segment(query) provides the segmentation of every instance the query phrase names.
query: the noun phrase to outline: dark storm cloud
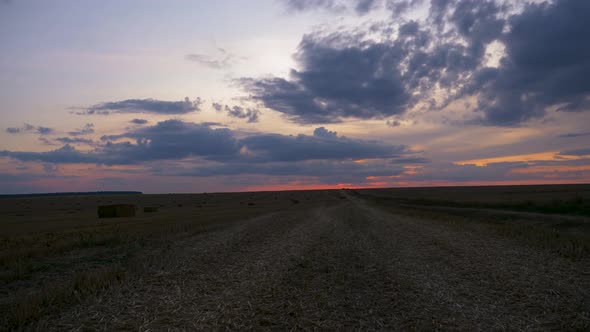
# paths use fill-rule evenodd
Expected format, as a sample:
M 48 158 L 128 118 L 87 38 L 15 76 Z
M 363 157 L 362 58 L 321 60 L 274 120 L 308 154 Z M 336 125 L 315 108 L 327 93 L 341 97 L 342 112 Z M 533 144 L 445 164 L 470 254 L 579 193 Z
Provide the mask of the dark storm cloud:
M 407 147 L 402 145 L 391 145 L 376 141 L 369 141 L 350 139 L 343 137 L 315 135 L 313 136 L 299 135 L 295 136 L 288 136 L 276 134 L 264 134 L 247 137 L 239 142 L 250 151 L 254 153 L 253 160 L 268 161 L 279 161 L 284 162 L 291 161 L 314 160 L 335 160 L 358 159 L 381 158 L 390 158 L 398 156 L 407 152 Z
M 165 115 L 184 114 L 200 111 L 200 105 L 202 102 L 200 98 L 198 98 L 194 101 L 190 101 L 187 96 L 183 101 L 164 101 L 153 99 L 132 99 L 120 101 L 102 103 L 91 106 L 87 109 L 80 112 L 75 113 L 79 115 L 107 115 L 113 113 L 149 113 Z
M 217 112 L 221 112 L 223 111 L 230 117 L 243 119 L 247 119 L 247 123 L 253 123 L 258 122 L 261 112 L 261 111 L 255 108 L 244 107 L 240 106 L 231 106 L 213 102 L 211 105 L 213 109 Z
M 475 79 L 470 83 L 469 92 L 480 94 L 478 102 L 479 109 L 484 112 L 486 122 L 493 124 L 508 125 L 517 124 L 528 119 L 545 115 L 547 108 L 553 106 L 565 111 L 581 111 L 590 109 L 590 61 L 590 44 L 585 39 L 590 33 L 590 23 L 587 19 L 590 14 L 590 1 L 562 0 L 551 4 L 530 4 L 525 7 L 523 12 L 509 18 L 510 31 L 503 35 L 501 39 L 506 48 L 506 55 L 499 68 L 482 68 L 474 74 Z
M 140 119 L 136 118 L 137 119 L 133 119 L 129 121 L 131 123 L 137 125 L 143 125 L 148 123 L 149 121 L 144 119 Z
M 239 149 L 232 132 L 227 128 L 214 129 L 207 125 L 185 122 L 178 120 L 168 120 L 149 127 L 145 127 L 119 135 L 104 136 L 100 139 L 106 142 L 97 153 L 103 154 L 109 163 L 117 163 L 130 164 L 153 160 L 180 159 L 195 156 L 199 156 L 208 159 L 226 159 L 238 153 Z M 112 142 L 124 138 L 134 139 L 135 143 L 127 142 Z
M 366 32 L 358 29 L 346 32 L 327 33 L 322 31 L 304 36 L 295 55 L 299 69 L 293 69 L 288 78 L 243 79 L 239 81 L 242 87 L 264 106 L 284 114 L 294 121 L 301 123 L 328 123 L 339 122 L 346 118 L 368 119 L 399 115 L 420 102 L 428 102 L 434 89 L 438 87 L 450 92 L 455 91 L 466 83 L 471 74 L 482 62 L 486 44 L 500 37 L 505 22 L 498 16 L 503 8 L 491 2 L 474 2 L 463 0 L 453 4 L 452 16 L 444 15 L 445 21 L 449 21 L 454 29 L 442 38 L 434 28 L 415 21 L 409 21 L 398 27 L 398 38 L 379 41 L 365 38 Z M 388 31 L 389 25 L 382 26 L 376 25 L 374 29 Z M 438 15 L 435 7 L 430 15 Z M 453 99 L 449 96 L 447 103 Z
M 304 37 L 295 56 L 298 65 L 287 78 L 241 79 L 242 87 L 264 106 L 284 114 L 292 120 L 301 123 L 327 123 L 341 121 L 345 118 L 370 119 L 402 114 L 410 108 L 420 103 L 431 110 L 440 110 L 451 102 L 469 96 L 477 98 L 478 123 L 489 125 L 514 126 L 533 118 L 543 117 L 550 108 L 562 111 L 590 111 L 590 44 L 586 40 L 590 32 L 590 1 L 562 0 L 551 2 L 525 4 L 518 8 L 497 0 L 430 0 L 428 19 L 419 21 L 402 21 L 397 27 L 397 35 L 390 33 L 392 22 L 373 26 L 371 31 L 360 26 L 347 32 L 316 32 Z M 403 11 L 405 7 L 418 5 L 421 1 L 286 1 L 287 6 L 295 10 L 332 9 L 340 6 L 361 8 L 360 12 L 383 7 Z M 498 67 L 486 67 L 486 49 L 494 40 L 504 46 L 505 51 Z M 363 37 L 380 29 L 385 39 L 370 39 Z M 432 92 L 438 88 L 444 93 L 436 102 L 432 97 Z
M 314 136 L 328 138 L 334 139 L 337 138 L 337 132 L 333 131 L 330 131 L 324 127 L 318 127 L 313 131 Z
M 176 176 L 233 176 L 245 175 L 311 177 L 323 183 L 364 183 L 371 177 L 383 177 L 398 176 L 405 171 L 403 164 L 421 164 L 427 162 L 405 146 L 377 141 L 355 139 L 339 136 L 336 132 L 323 127 L 316 128 L 311 135 L 249 134 L 237 134 L 226 128 L 211 128 L 220 124 L 184 122 L 180 120 L 167 120 L 151 126 L 136 127 L 118 135 L 103 136 L 99 143 L 80 137 L 59 137 L 56 142 L 68 143 L 61 148 L 46 152 L 32 152 L 0 151 L 0 156 L 26 162 L 40 162 L 56 167 L 61 164 L 129 165 L 149 165 L 153 174 Z M 87 144 L 94 149 L 85 153 L 69 144 Z
M 386 0 L 386 8 L 391 12 L 393 17 L 396 17 L 406 12 L 411 9 L 420 5 L 427 0 Z
M 355 6 L 355 10 L 357 13 L 364 14 L 370 11 L 376 7 L 380 1 L 376 0 L 358 0 Z
M 450 20 L 454 25 L 458 33 L 467 40 L 472 57 L 479 58 L 482 56 L 486 45 L 500 36 L 505 25 L 505 20 L 499 15 L 506 11 L 506 8 L 493 1 L 471 0 L 457 1 L 450 17 Z
M 56 163 L 83 163 L 112 165 L 119 164 L 138 164 L 142 162 L 158 160 L 175 160 L 195 156 L 213 159 L 222 159 L 236 156 L 239 150 L 232 132 L 227 129 L 214 129 L 202 124 L 187 123 L 177 120 L 168 120 L 149 127 L 142 128 L 119 135 L 103 136 L 104 143 L 96 145 L 95 150 L 88 152 L 82 152 L 77 150 L 72 146 L 68 144 L 59 149 L 46 152 L 28 152 L 0 151 L 0 157 L 8 157 L 23 161 L 36 161 Z M 111 142 L 116 139 L 134 139 L 133 143 L 128 141 L 118 142 Z
M 212 103 L 212 107 L 215 111 L 219 112 L 222 111 L 224 106 L 220 103 L 214 103 L 216 102 Z
M 239 140 L 230 129 L 222 128 L 214 129 L 207 125 L 173 120 L 167 120 L 152 126 L 140 128 L 118 135 L 103 136 L 101 145 L 96 142 L 94 151 L 82 152 L 67 144 L 62 148 L 47 152 L 26 152 L 0 151 L 0 156 L 25 161 L 37 161 L 57 163 L 133 164 L 161 160 L 178 160 L 191 157 L 196 157 L 207 160 L 228 163 L 264 163 L 321 160 L 345 160 L 394 158 L 411 154 L 405 145 L 394 145 L 376 141 L 352 139 L 338 136 L 325 128 L 318 128 L 313 136 L 302 135 L 292 136 L 276 134 L 252 134 Z M 84 143 L 71 138 L 62 138 L 61 142 Z
M 330 123 L 339 122 L 346 118 L 358 118 L 365 119 L 382 117 L 402 113 L 410 101 L 410 96 L 404 86 L 398 66 L 404 56 L 404 49 L 398 44 L 373 43 L 362 47 L 357 46 L 360 41 L 357 37 L 342 34 L 325 37 L 310 35 L 303 37 L 296 57 L 301 67 L 301 70 L 292 70 L 289 78 L 243 79 L 239 82 L 245 90 L 252 94 L 253 99 L 260 102 L 266 107 L 285 114 L 294 121 L 301 123 Z
M 67 144 L 58 149 L 46 152 L 30 152 L 0 151 L 0 157 L 7 157 L 22 161 L 36 161 L 52 163 L 98 163 L 101 161 L 95 155 L 88 153 L 83 153 L 75 149 L 72 145 Z
M 71 136 L 80 136 L 94 133 L 95 132 L 93 123 L 88 123 L 83 126 L 83 127 L 73 131 L 67 133 Z
M 421 24 L 416 21 L 410 21 L 400 25 L 400 26 L 398 30 L 399 35 L 403 37 L 404 36 L 414 36 L 420 33 L 420 25 Z M 428 36 L 426 36 L 426 38 L 431 38 Z
M 398 30 L 399 36 L 395 42 L 401 44 L 406 52 L 404 60 L 404 69 L 403 82 L 407 92 L 413 94 L 416 102 L 431 103 L 432 91 L 438 87 L 446 94 L 440 104 L 429 106 L 433 110 L 442 109 L 452 101 L 463 96 L 458 92 L 473 79 L 473 72 L 483 67 L 486 46 L 490 43 L 501 38 L 506 23 L 504 18 L 507 7 L 498 4 L 494 1 L 450 0 L 431 0 L 429 14 L 427 22 L 409 21 L 400 25 Z
M 250 108 L 245 108 L 238 106 L 234 106 L 230 108 L 230 107 L 226 105 L 225 110 L 228 116 L 236 118 L 245 119 L 247 119 L 247 122 L 250 123 L 258 122 L 260 113 L 261 113 L 259 110 Z

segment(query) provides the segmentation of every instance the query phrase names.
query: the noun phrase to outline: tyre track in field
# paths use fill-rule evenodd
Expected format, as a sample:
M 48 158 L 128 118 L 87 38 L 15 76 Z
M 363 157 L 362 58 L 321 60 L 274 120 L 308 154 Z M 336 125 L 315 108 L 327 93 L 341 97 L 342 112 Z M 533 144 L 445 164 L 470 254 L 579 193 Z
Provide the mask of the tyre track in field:
M 355 197 L 348 197 L 338 205 L 271 214 L 202 234 L 174 243 L 166 261 L 148 263 L 151 267 L 142 276 L 60 315 L 41 322 L 36 329 L 141 330 L 283 329 L 340 330 L 434 330 L 533 330 L 589 328 L 590 266 L 588 260 L 572 261 L 522 245 L 512 240 L 485 232 L 436 221 L 391 214 L 374 207 Z
M 70 329 L 113 330 L 128 329 L 139 330 L 176 328 L 215 327 L 224 326 L 238 328 L 251 326 L 252 306 L 249 294 L 275 279 L 281 267 L 290 264 L 287 253 L 296 252 L 309 240 L 313 241 L 320 225 L 313 222 L 321 209 L 315 210 L 293 211 L 271 214 L 240 223 L 235 223 L 224 229 L 209 233 L 204 233 L 175 244 L 167 262 L 159 262 L 140 278 L 128 282 L 120 289 L 112 290 L 97 300 L 93 300 L 57 317 L 46 319 L 33 328 L 39 330 L 50 329 L 59 330 Z
M 590 328 L 588 314 L 590 310 L 590 263 L 588 259 L 577 261 L 568 260 L 548 252 L 524 246 L 510 239 L 482 231 L 468 230 L 459 226 L 428 220 L 389 214 L 368 205 L 363 201 L 351 198 L 363 213 L 359 214 L 374 223 L 370 229 L 373 243 L 381 255 L 380 261 L 394 279 L 402 282 L 403 288 L 400 294 L 404 303 L 397 311 L 403 317 L 398 326 L 430 329 L 434 328 L 472 330 L 506 329 L 529 330 Z

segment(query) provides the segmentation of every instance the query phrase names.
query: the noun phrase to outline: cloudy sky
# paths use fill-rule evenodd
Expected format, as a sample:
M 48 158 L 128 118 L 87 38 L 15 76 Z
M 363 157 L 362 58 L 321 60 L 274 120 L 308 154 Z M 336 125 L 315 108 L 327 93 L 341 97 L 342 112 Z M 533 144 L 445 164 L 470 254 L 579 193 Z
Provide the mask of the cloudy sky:
M 113 190 L 138 190 L 150 193 L 363 187 L 554 183 L 589 183 L 590 175 L 590 0 L 523 1 L 485 0 L 127 0 L 52 0 L 0 0 L 0 193 Z

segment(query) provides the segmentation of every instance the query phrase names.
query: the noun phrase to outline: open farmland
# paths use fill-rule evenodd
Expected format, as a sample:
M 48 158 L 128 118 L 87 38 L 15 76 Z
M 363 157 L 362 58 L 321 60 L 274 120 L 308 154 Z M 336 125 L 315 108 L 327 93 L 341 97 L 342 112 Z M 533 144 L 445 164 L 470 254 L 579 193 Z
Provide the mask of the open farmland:
M 561 330 L 590 329 L 590 218 L 587 213 L 590 200 L 590 185 L 560 186 L 379 189 L 207 194 L 138 195 L 0 198 L 0 330 L 69 330 L 266 329 L 358 329 Z M 138 209 L 135 217 L 98 219 L 97 205 L 134 204 Z

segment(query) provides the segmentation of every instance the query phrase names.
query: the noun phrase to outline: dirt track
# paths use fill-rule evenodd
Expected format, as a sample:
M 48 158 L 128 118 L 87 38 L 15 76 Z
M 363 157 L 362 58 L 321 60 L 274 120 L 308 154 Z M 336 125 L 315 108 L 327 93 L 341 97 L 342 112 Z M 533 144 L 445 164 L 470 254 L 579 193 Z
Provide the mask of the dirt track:
M 171 243 L 164 260 L 150 263 L 148 272 L 56 316 L 44 318 L 33 329 L 149 330 L 230 328 L 240 330 L 249 328 L 302 329 L 452 329 L 471 330 L 475 329 L 544 330 L 590 328 L 590 265 L 587 259 L 575 261 L 522 245 L 515 241 L 477 228 L 465 228 L 448 223 L 389 214 L 355 197 L 349 197 L 340 204 L 286 213 L 274 213 L 200 234 Z

